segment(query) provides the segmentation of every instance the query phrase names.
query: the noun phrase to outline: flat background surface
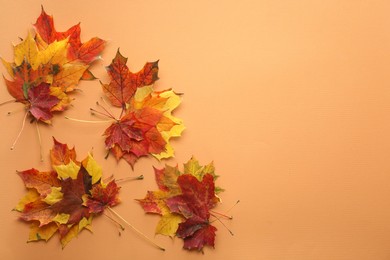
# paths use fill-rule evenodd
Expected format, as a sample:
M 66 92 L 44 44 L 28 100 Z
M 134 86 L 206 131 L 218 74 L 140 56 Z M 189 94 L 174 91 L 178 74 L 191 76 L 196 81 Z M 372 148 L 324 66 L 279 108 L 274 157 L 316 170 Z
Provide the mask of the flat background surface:
M 94 120 L 88 111 L 102 95 L 99 82 L 82 82 L 79 86 L 82 91 L 75 94 L 74 107 L 56 116 L 51 127 L 41 127 L 45 160 L 39 163 L 39 147 L 34 125 L 27 125 L 15 150 L 9 149 L 20 127 L 24 115 L 21 103 L 0 107 L 0 152 L 2 183 L 0 190 L 0 259 L 18 259 L 119 259 L 328 259 L 390 259 L 390 73 L 390 1 L 348 1 L 342 0 L 302 1 L 226 1 L 99 1 L 93 0 L 44 1 L 0 1 L 0 55 L 8 61 L 13 57 L 12 45 L 31 30 L 43 4 L 47 13 L 54 15 L 56 27 L 60 32 L 81 21 L 82 41 L 97 36 L 110 41 L 101 58 L 91 69 L 101 80 L 107 82 L 104 66 L 108 65 L 119 46 L 123 55 L 129 57 L 128 65 L 133 72 L 139 70 L 145 62 L 160 59 L 160 79 L 155 86 L 157 90 L 172 88 L 184 94 L 182 106 L 175 113 L 186 122 L 187 129 L 181 138 L 173 141 L 177 157 L 160 163 L 152 158 L 140 159 L 133 172 L 125 162 L 116 163 L 112 156 L 104 161 L 103 132 L 107 125 L 89 125 L 65 120 L 63 116 Z M 126 219 L 166 248 L 166 252 L 159 252 L 128 229 L 120 238 L 114 225 L 103 215 L 93 221 L 94 233 L 83 232 L 62 251 L 57 236 L 47 243 L 27 243 L 28 225 L 18 221 L 18 213 L 10 212 L 25 192 L 22 182 L 14 171 L 33 167 L 44 170 L 49 168 L 48 154 L 52 144 L 51 136 L 76 147 L 80 160 L 92 148 L 106 175 L 114 173 L 118 178 L 145 174 L 145 181 L 124 183 L 121 192 L 122 203 L 115 208 Z M 193 154 L 204 164 L 214 160 L 219 178 L 217 184 L 227 189 L 221 196 L 224 202 L 217 208 L 223 212 L 240 199 L 241 203 L 231 212 L 235 219 L 224 223 L 236 234 L 232 238 L 219 222 L 215 249 L 206 248 L 204 254 L 182 250 L 182 240 L 153 235 L 159 217 L 146 215 L 133 199 L 143 197 L 147 190 L 156 190 L 152 166 L 161 167 L 166 163 L 173 165 L 187 161 Z M 0 87 L 0 101 L 7 101 L 10 97 L 2 81 Z M 7 111 L 14 111 L 13 115 L 7 116 Z M 1 65 L 0 73 L 7 74 Z

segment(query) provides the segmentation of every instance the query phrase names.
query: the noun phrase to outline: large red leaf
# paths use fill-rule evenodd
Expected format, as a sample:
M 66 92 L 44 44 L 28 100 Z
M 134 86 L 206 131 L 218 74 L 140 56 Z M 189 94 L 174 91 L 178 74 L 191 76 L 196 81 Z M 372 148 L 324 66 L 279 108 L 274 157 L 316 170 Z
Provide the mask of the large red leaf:
M 177 235 L 185 240 L 184 248 L 201 250 L 206 245 L 214 246 L 214 241 L 216 228 L 210 224 L 209 219 L 210 215 L 209 210 L 215 206 L 218 200 L 215 193 L 214 177 L 210 174 L 205 174 L 201 182 L 197 178 L 190 174 L 184 174 L 178 177 L 177 181 L 180 187 L 182 194 L 169 198 L 166 201 L 167 205 L 172 212 L 183 215 L 186 219 L 183 223 L 180 223 L 177 231 Z
M 119 121 L 114 123 L 104 132 L 106 148 L 111 150 L 111 151 L 117 159 L 123 158 L 132 166 L 139 157 L 147 155 L 151 153 L 159 153 L 163 151 L 166 143 L 161 134 L 157 129 L 157 124 L 162 116 L 162 112 L 155 109 L 146 107 L 146 108 L 139 110 L 127 112 Z
M 32 241 L 48 238 L 46 232 L 45 227 L 49 227 L 50 236 L 59 231 L 62 245 L 64 246 L 84 228 L 90 225 L 93 216 L 103 212 L 108 207 L 112 207 L 118 204 L 120 201 L 118 197 L 119 188 L 114 180 L 105 185 L 100 179 L 102 175 L 100 166 L 92 159 L 90 154 L 81 165 L 76 159 L 76 154 L 74 149 L 69 149 L 67 145 L 59 142 L 53 138 L 54 144 L 51 151 L 52 165 L 55 171 L 43 172 L 34 169 L 18 172 L 28 190 L 26 196 L 21 199 L 15 209 L 21 212 L 20 219 L 27 221 L 34 221 L 35 224 L 31 227 L 32 237 Z M 54 230 L 50 227 L 59 227 Z
M 41 37 L 47 44 L 68 38 L 69 46 L 68 54 L 68 58 L 72 61 L 77 59 L 85 64 L 89 64 L 98 58 L 100 54 L 103 50 L 105 46 L 105 41 L 97 37 L 95 37 L 84 43 L 81 42 L 80 35 L 81 31 L 80 24 L 76 24 L 67 30 L 63 32 L 58 32 L 55 28 L 53 16 L 47 14 L 42 7 L 41 15 L 37 19 L 36 23 L 34 25 L 37 31 Z
M 70 215 L 68 222 L 68 224 L 73 224 L 78 222 L 84 217 L 89 218 L 89 213 L 88 209 L 83 204 L 83 195 L 89 193 L 89 191 L 92 187 L 91 178 L 82 166 L 76 179 L 68 178 L 62 181 L 61 186 L 61 191 L 63 194 L 63 198 L 52 206 L 53 211 Z
M 121 55 L 118 48 L 116 56 L 108 67 L 106 67 L 110 80 L 109 84 L 101 84 L 104 92 L 112 104 L 113 105 L 125 109 L 126 105 L 130 100 L 133 96 L 136 90 L 141 87 L 152 84 L 158 79 L 158 61 L 154 62 L 149 62 L 144 65 L 143 69 L 136 73 L 132 73 L 127 66 L 127 58 Z
M 100 184 L 94 185 L 91 191 L 90 190 L 91 195 L 87 202 L 87 207 L 89 208 L 89 212 L 94 213 L 98 213 L 103 212 L 106 207 L 112 207 L 116 205 L 120 202 L 118 195 L 120 187 L 119 188 L 115 182 L 116 181 L 111 181 L 104 188 L 104 186 Z
M 50 85 L 46 83 L 42 83 L 39 85 L 34 87 L 30 87 L 28 91 L 28 97 L 30 104 L 29 112 L 38 120 L 46 121 L 51 119 L 53 116 L 51 110 L 54 106 L 58 104 L 59 100 L 57 97 L 50 95 L 50 88 L 49 90 Z

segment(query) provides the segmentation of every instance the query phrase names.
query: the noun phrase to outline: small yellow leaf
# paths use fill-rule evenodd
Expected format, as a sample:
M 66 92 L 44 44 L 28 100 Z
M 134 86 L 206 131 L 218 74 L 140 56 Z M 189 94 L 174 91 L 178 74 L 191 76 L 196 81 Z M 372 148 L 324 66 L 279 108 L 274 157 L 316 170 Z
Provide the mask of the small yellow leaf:
M 149 86 L 146 86 L 139 88 L 138 87 L 134 96 L 135 103 L 136 102 L 141 102 L 149 95 L 153 92 L 153 88 L 150 84 Z M 138 109 L 140 108 L 135 108 Z
M 61 191 L 61 187 L 51 187 L 51 192 L 42 200 L 45 202 L 50 205 L 52 205 L 56 203 L 61 200 L 62 200 L 63 196 L 63 193 Z
M 90 231 L 92 231 L 92 225 L 91 227 L 92 221 L 92 214 L 88 219 L 84 217 L 80 220 L 79 225 L 79 231 L 80 231 L 85 228 L 86 229 Z
M 208 174 L 207 173 L 214 175 L 215 174 L 215 170 L 214 163 L 212 162 L 208 164 L 209 165 L 204 166 L 203 170 L 204 174 Z
M 76 238 L 79 232 L 79 226 L 77 224 L 73 224 L 75 225 L 71 226 L 69 232 L 63 237 L 61 239 L 62 248 L 64 248 L 75 236 Z
M 177 108 L 180 104 L 181 102 L 181 98 L 172 90 L 168 90 L 170 91 L 165 91 L 161 93 L 160 92 L 160 96 L 168 99 L 165 105 L 165 109 L 163 110 L 167 111 L 164 113 L 169 116 L 173 110 Z
M 38 241 L 39 240 L 43 240 L 48 241 L 55 233 L 58 229 L 58 225 L 56 223 L 52 222 L 48 224 L 41 227 L 39 227 L 39 222 L 37 221 L 32 222 L 32 223 L 30 227 L 30 231 L 29 235 L 28 242 Z
M 31 33 L 29 33 L 26 39 L 22 42 L 18 44 L 14 47 L 14 59 L 16 66 L 22 65 L 23 61 L 27 61 L 31 66 L 33 70 L 37 69 L 39 65 L 38 52 L 38 48 L 34 39 L 32 38 Z
M 35 40 L 38 48 L 38 50 L 43 50 L 47 48 L 48 44 L 48 43 L 45 42 L 42 38 L 38 32 L 35 36 Z
M 13 65 L 10 63 L 6 61 L 2 58 L 0 57 L 1 60 L 4 66 L 7 70 L 10 76 L 13 77 L 14 77 Z
M 61 69 L 58 73 L 54 75 L 53 82 L 54 83 L 52 83 L 54 87 L 60 87 L 63 91 L 68 92 L 73 90 L 76 85 L 77 85 L 85 71 L 88 67 L 87 65 L 71 63 L 68 63 L 63 65 Z
M 14 209 L 15 210 L 20 212 L 24 210 L 25 205 L 29 203 L 37 200 L 40 196 L 36 189 L 28 189 L 26 194 L 19 202 Z
M 178 228 L 179 224 L 183 221 L 183 219 L 180 215 L 169 213 L 168 214 L 162 215 L 162 216 L 156 227 L 155 233 L 157 234 L 166 235 L 172 237 L 174 237 Z
M 63 165 L 57 165 L 59 166 L 53 165 L 54 170 L 57 172 L 58 176 L 60 179 L 64 179 L 69 178 L 76 179 L 79 171 L 80 170 L 80 166 L 78 166 L 72 159 L 69 164 Z
M 57 97 L 59 100 L 58 104 L 57 104 L 50 110 L 53 111 L 62 111 L 71 103 L 72 99 L 59 87 L 50 87 L 50 95 Z
M 59 214 L 58 214 L 53 218 L 53 222 L 54 221 L 60 224 L 64 224 L 68 223 L 68 221 L 70 217 L 70 215 L 69 214 L 61 213 Z
M 52 64 L 59 64 L 61 65 L 67 62 L 66 55 L 68 43 L 67 39 L 60 41 L 55 41 L 49 45 L 48 45 L 46 49 L 43 50 L 38 53 L 38 60 L 40 64 L 46 64 L 50 62 Z
M 101 179 L 102 175 L 102 169 L 101 167 L 96 161 L 90 153 L 88 153 L 88 157 L 82 161 L 83 165 L 87 171 L 88 173 L 92 178 L 92 184 L 94 184 L 98 182 Z

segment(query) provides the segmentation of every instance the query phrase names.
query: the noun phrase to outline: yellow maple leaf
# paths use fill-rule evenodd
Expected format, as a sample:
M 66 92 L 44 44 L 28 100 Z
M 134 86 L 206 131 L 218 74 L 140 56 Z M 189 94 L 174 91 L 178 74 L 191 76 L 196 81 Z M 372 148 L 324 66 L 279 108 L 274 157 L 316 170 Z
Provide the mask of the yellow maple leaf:
M 72 99 L 59 87 L 50 87 L 50 95 L 57 97 L 59 100 L 59 102 L 50 110 L 53 111 L 62 111 L 71 103 Z
M 52 205 L 60 201 L 63 197 L 63 193 L 61 191 L 61 187 L 51 187 L 51 192 L 42 200 L 45 202 L 50 205 Z
M 68 41 L 67 39 L 59 41 L 55 41 L 47 46 L 46 48 L 38 52 L 38 62 L 41 64 L 46 64 L 48 63 L 62 65 L 68 62 L 66 58 L 67 49 L 68 45 Z M 37 44 L 36 41 L 35 44 Z
M 26 195 L 21 199 L 14 209 L 15 210 L 20 212 L 24 209 L 25 205 L 29 203 L 37 200 L 40 196 L 36 189 L 31 189 L 30 187 L 27 191 Z
M 155 233 L 158 234 L 174 237 L 180 223 L 183 222 L 183 218 L 179 215 L 178 214 L 166 213 L 167 214 L 163 214 L 161 218 L 156 227 Z
M 39 240 L 43 240 L 47 241 L 56 233 L 58 229 L 58 225 L 57 224 L 53 222 L 46 225 L 40 227 L 38 221 L 33 221 L 30 227 L 30 231 L 29 235 L 28 242 L 38 241 Z
M 79 226 L 78 224 L 73 224 L 69 229 L 69 230 L 60 240 L 62 247 L 63 249 L 75 236 L 76 238 L 80 231 Z
M 54 170 L 57 172 L 59 178 L 64 179 L 69 178 L 76 179 L 79 171 L 80 170 L 80 166 L 78 166 L 72 159 L 68 164 L 64 165 L 53 165 Z
M 58 73 L 54 75 L 53 80 L 52 86 L 56 87 L 60 87 L 63 91 L 68 92 L 72 91 L 78 83 L 86 70 L 88 69 L 88 65 L 86 65 L 79 63 L 65 63 L 61 68 Z
M 157 128 L 163 138 L 166 142 L 165 149 L 164 151 L 158 154 L 153 154 L 154 157 L 160 160 L 160 159 L 172 157 L 174 156 L 174 150 L 172 146 L 169 141 L 173 137 L 177 137 L 181 136 L 182 132 L 184 131 L 185 127 L 182 120 L 172 115 L 173 110 L 174 110 L 179 106 L 181 102 L 181 98 L 171 89 L 159 92 L 153 91 L 153 86 L 146 86 L 137 89 L 131 104 L 134 109 L 141 109 L 145 107 L 150 107 L 158 110 L 163 112 L 163 116 L 159 123 L 157 124 Z
M 54 221 L 60 224 L 67 224 L 69 220 L 70 216 L 69 214 L 61 213 L 59 214 L 58 214 L 53 218 L 53 222 Z
M 84 167 L 88 173 L 92 178 L 92 184 L 94 184 L 98 182 L 101 179 L 102 175 L 102 169 L 101 167 L 96 161 L 91 154 L 92 153 L 88 153 L 88 157 L 85 158 L 82 162 L 82 163 Z
M 16 66 L 20 66 L 24 61 L 30 64 L 32 69 L 35 70 L 39 67 L 40 64 L 38 56 L 39 51 L 35 41 L 31 35 L 31 33 L 28 33 L 28 35 L 26 39 L 20 43 L 14 46 L 14 61 Z

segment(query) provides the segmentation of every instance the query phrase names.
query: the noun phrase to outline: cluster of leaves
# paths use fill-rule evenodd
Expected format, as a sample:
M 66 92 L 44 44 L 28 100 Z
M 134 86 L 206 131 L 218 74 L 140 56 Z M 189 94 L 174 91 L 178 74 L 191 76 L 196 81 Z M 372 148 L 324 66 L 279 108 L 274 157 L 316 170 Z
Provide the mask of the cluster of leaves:
M 113 207 L 119 203 L 118 193 L 120 188 L 114 180 L 107 183 L 102 182 L 102 170 L 90 153 L 82 162 L 76 160 L 76 153 L 74 148 L 69 149 L 67 145 L 61 143 L 54 139 L 54 143 L 51 153 L 52 170 L 47 172 L 42 172 L 33 168 L 18 173 L 27 188 L 27 192 L 14 209 L 21 213 L 20 218 L 25 221 L 31 222 L 29 241 L 48 240 L 58 231 L 61 243 L 63 247 L 83 229 L 90 229 L 93 216 L 103 212 L 108 207 Z
M 214 247 L 215 233 L 217 229 L 210 223 L 210 216 L 214 216 L 211 210 L 221 201 L 216 194 L 223 190 L 215 185 L 215 180 L 218 176 L 215 173 L 213 162 L 205 166 L 201 166 L 195 158 L 191 158 L 188 162 L 184 164 L 184 172 L 180 172 L 177 166 L 173 167 L 167 165 L 162 169 L 155 169 L 155 177 L 159 189 L 155 191 L 148 191 L 144 199 L 139 199 L 138 201 L 146 213 L 160 214 L 161 218 L 156 228 L 156 234 L 181 237 L 184 241 L 184 248 L 190 250 L 202 250 L 205 245 Z
M 119 203 L 119 188 L 114 180 L 104 183 L 102 179 L 102 170 L 90 153 L 83 161 L 77 161 L 75 149 L 61 143 L 54 139 L 54 144 L 50 153 L 52 170 L 43 173 L 35 168 L 18 172 L 28 191 L 15 208 L 20 214 L 21 219 L 31 223 L 29 241 L 48 240 L 58 231 L 63 248 L 84 229 L 90 230 L 93 217 L 103 212 L 107 209 L 132 228 L 132 226 L 110 208 Z M 64 111 L 73 100 L 67 95 L 76 88 L 80 80 L 91 80 L 96 79 L 89 69 L 90 65 L 99 57 L 105 46 L 105 40 L 95 37 L 84 43 L 80 39 L 81 25 L 77 24 L 62 33 L 55 29 L 53 17 L 46 14 L 43 9 L 36 22 L 34 34 L 29 33 L 26 38 L 14 46 L 14 60 L 10 62 L 1 59 L 12 79 L 8 80 L 4 77 L 8 91 L 15 101 L 25 104 L 26 110 L 25 118 L 31 114 L 32 120 L 50 123 L 55 111 Z M 171 114 L 181 103 L 181 97 L 171 89 L 156 91 L 153 86 L 158 79 L 158 62 L 147 62 L 141 70 L 135 73 L 131 72 L 126 64 L 127 60 L 118 50 L 115 57 L 107 68 L 110 82 L 106 84 L 101 82 L 103 91 L 111 105 L 121 109 L 119 117 L 115 117 L 109 110 L 103 107 L 104 112 L 92 111 L 110 118 L 114 121 L 104 132 L 106 149 L 118 160 L 123 159 L 133 167 L 139 157 L 151 155 L 158 159 L 173 157 L 174 151 L 170 143 L 170 138 L 180 136 L 185 128 L 181 119 L 175 117 Z M 183 239 L 185 249 L 202 251 L 204 246 L 214 246 L 215 235 L 217 228 L 211 224 L 210 217 L 218 218 L 212 210 L 220 201 L 217 195 L 222 189 L 215 186 L 216 175 L 213 163 L 201 167 L 195 158 L 191 158 L 184 166 L 184 171 L 180 172 L 178 167 L 167 166 L 162 169 L 154 169 L 158 190 L 148 191 L 146 197 L 138 200 L 146 213 L 160 214 L 161 218 L 156 228 L 156 234 L 179 237 Z M 160 250 L 165 249 L 155 244 Z M 153 242 L 141 233 L 148 241 Z
M 35 24 L 35 34 L 33 37 L 30 32 L 26 39 L 14 46 L 14 59 L 12 62 L 2 61 L 12 79 L 12 80 L 5 79 L 6 85 L 9 92 L 15 99 L 15 101 L 25 104 L 27 111 L 31 114 L 34 119 L 48 123 L 53 116 L 52 111 L 62 111 L 70 104 L 71 99 L 68 95 L 78 84 L 81 79 L 91 80 L 95 78 L 88 68 L 92 62 L 98 58 L 105 46 L 105 41 L 99 38 L 95 37 L 84 43 L 81 42 L 80 35 L 81 30 L 79 24 L 73 26 L 64 32 L 57 32 L 54 25 L 53 17 L 46 14 L 42 7 L 42 11 Z
M 117 160 L 123 158 L 133 167 L 138 158 L 151 154 L 159 159 L 166 158 L 173 156 L 174 151 L 169 142 L 170 138 L 180 136 L 184 128 L 182 120 L 177 118 L 172 115 L 172 111 L 179 106 L 181 100 L 179 96 L 171 89 L 166 90 L 159 92 L 154 91 L 153 84 L 158 78 L 158 61 L 146 63 L 142 69 L 136 73 L 132 73 L 127 66 L 127 58 L 123 57 L 118 50 L 113 62 L 106 68 L 111 81 L 107 84 L 101 83 L 103 90 L 111 104 L 122 109 L 118 120 L 109 112 L 108 116 L 116 121 L 104 131 L 106 149 L 114 155 Z

